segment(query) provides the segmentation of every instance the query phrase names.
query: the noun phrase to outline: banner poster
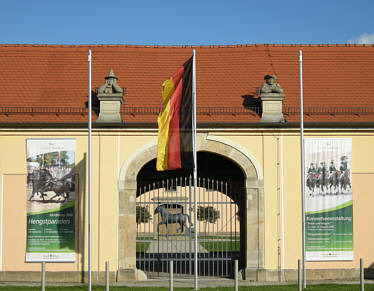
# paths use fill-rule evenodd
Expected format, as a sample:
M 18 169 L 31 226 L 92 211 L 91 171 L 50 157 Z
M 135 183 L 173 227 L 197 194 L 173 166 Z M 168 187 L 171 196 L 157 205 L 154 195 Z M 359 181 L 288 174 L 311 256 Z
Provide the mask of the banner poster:
M 305 141 L 305 170 L 306 180 L 305 191 L 305 203 L 306 211 L 305 215 L 306 255 L 306 260 L 313 261 L 353 260 L 353 240 L 352 187 L 351 183 L 352 179 L 351 169 L 352 159 L 352 144 L 351 139 L 341 139 L 337 138 L 329 139 L 323 139 L 307 138 Z
M 74 173 L 75 161 L 75 140 L 71 139 L 28 139 L 26 144 L 27 152 L 27 224 L 26 262 L 74 262 L 75 258 L 75 220 L 74 216 L 75 194 L 75 177 Z

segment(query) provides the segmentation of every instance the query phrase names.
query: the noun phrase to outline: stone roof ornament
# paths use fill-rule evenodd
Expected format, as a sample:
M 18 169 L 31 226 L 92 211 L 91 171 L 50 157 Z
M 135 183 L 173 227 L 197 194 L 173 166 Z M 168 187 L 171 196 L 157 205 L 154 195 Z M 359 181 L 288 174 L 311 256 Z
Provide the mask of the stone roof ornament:
M 111 67 L 109 75 L 106 77 L 104 78 L 106 79 L 113 78 L 118 79 L 114 74 L 113 70 Z
M 105 77 L 105 84 L 98 89 L 97 97 L 100 102 L 100 111 L 99 116 L 96 122 L 101 123 L 122 123 L 122 119 L 120 113 L 120 109 L 121 105 L 124 101 L 123 97 L 124 95 L 124 89 L 120 87 L 117 83 L 118 78 L 114 74 L 113 69 L 110 69 L 109 75 Z
M 284 95 L 283 94 L 283 90 L 281 86 L 277 83 L 276 84 L 276 79 L 277 79 L 276 75 L 266 75 L 264 78 L 266 82 L 266 83 L 263 84 L 261 88 L 261 93 L 267 94 L 270 93 L 275 93 Z
M 276 81 L 277 78 L 276 75 L 266 75 L 264 78 L 266 82 L 262 86 L 260 92 L 261 92 L 260 97 L 262 104 L 262 116 L 260 122 L 270 122 L 275 123 L 285 122 L 282 111 L 283 99 L 285 98 L 283 89 Z
M 98 94 L 101 95 L 108 94 L 119 93 L 123 93 L 123 89 L 117 84 L 118 77 L 115 76 L 113 70 L 114 69 L 110 69 L 109 75 L 105 77 L 105 84 L 98 89 Z M 122 97 L 123 95 L 123 94 L 120 96 Z

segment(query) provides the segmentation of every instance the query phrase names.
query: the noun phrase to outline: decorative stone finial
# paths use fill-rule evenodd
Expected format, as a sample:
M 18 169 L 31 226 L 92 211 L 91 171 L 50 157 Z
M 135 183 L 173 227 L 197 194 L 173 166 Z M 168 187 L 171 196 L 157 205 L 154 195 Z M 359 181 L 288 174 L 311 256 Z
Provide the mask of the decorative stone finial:
M 276 84 L 276 79 L 277 79 L 276 75 L 267 75 L 263 78 L 267 81 L 263 84 L 261 88 L 261 93 L 267 94 L 270 93 L 275 93 L 284 95 L 283 94 L 283 90 L 281 86 L 277 83 Z
M 100 102 L 100 113 L 98 118 L 96 122 L 101 123 L 122 123 L 122 119 L 120 115 L 120 109 L 121 105 L 124 101 L 123 99 L 124 91 L 117 83 L 118 78 L 114 74 L 113 69 L 110 69 L 109 75 L 105 77 L 105 84 L 98 89 L 98 93 L 97 97 Z
M 98 89 L 98 94 L 108 94 L 119 93 L 123 93 L 123 89 L 117 84 L 118 77 L 115 76 L 113 70 L 114 69 L 111 69 L 109 75 L 105 77 L 105 84 Z
M 262 85 L 260 98 L 262 103 L 262 115 L 261 122 L 285 122 L 282 111 L 282 103 L 284 98 L 285 98 L 283 89 L 276 81 L 277 77 L 274 75 L 267 75 L 263 78 L 267 81 Z

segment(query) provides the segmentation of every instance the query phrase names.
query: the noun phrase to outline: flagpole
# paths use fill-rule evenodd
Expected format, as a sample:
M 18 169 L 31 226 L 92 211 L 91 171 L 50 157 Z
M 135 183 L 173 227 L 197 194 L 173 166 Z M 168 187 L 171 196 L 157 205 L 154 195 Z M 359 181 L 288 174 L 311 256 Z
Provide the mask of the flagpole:
M 198 252 L 197 229 L 197 193 L 196 189 L 197 185 L 197 161 L 196 138 L 196 61 L 195 50 L 193 50 L 193 63 L 192 86 L 192 93 L 193 111 L 192 109 L 193 115 L 193 120 L 192 124 L 193 134 L 193 153 L 194 165 L 193 169 L 194 201 L 194 221 L 195 229 L 194 236 L 195 236 L 194 269 L 195 277 L 194 275 L 195 290 L 198 290 Z
M 88 290 L 91 291 L 92 286 L 91 269 L 91 257 L 92 253 L 91 248 L 91 191 L 91 151 L 92 129 L 92 106 L 91 102 L 92 98 L 91 87 L 91 49 L 88 52 L 88 70 L 89 74 L 88 95 Z
M 302 275 L 303 288 L 306 288 L 306 262 L 305 253 L 306 255 L 305 248 L 305 175 L 304 171 L 305 167 L 304 162 L 305 164 L 304 145 L 304 131 L 303 108 L 303 81 L 302 58 L 302 52 L 303 51 L 299 50 L 299 63 L 300 85 L 300 136 L 301 158 L 301 181 L 302 203 L 302 261 L 303 277 Z

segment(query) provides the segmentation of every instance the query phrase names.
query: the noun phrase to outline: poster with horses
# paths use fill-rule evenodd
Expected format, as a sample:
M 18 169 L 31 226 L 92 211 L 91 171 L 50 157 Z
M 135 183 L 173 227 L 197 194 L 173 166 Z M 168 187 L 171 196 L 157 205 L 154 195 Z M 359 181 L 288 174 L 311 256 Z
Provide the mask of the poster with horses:
M 27 139 L 26 143 L 27 159 L 27 191 L 26 195 L 27 205 L 27 229 L 26 252 L 26 262 L 75 262 L 75 218 L 74 214 L 75 204 L 75 148 L 76 144 L 74 139 Z
M 312 261 L 353 260 L 353 216 L 352 212 L 353 206 L 351 181 L 352 181 L 351 167 L 352 163 L 352 143 L 351 139 L 341 138 L 305 138 L 305 203 L 306 211 L 305 224 L 306 238 L 305 242 L 306 246 L 306 260 Z

